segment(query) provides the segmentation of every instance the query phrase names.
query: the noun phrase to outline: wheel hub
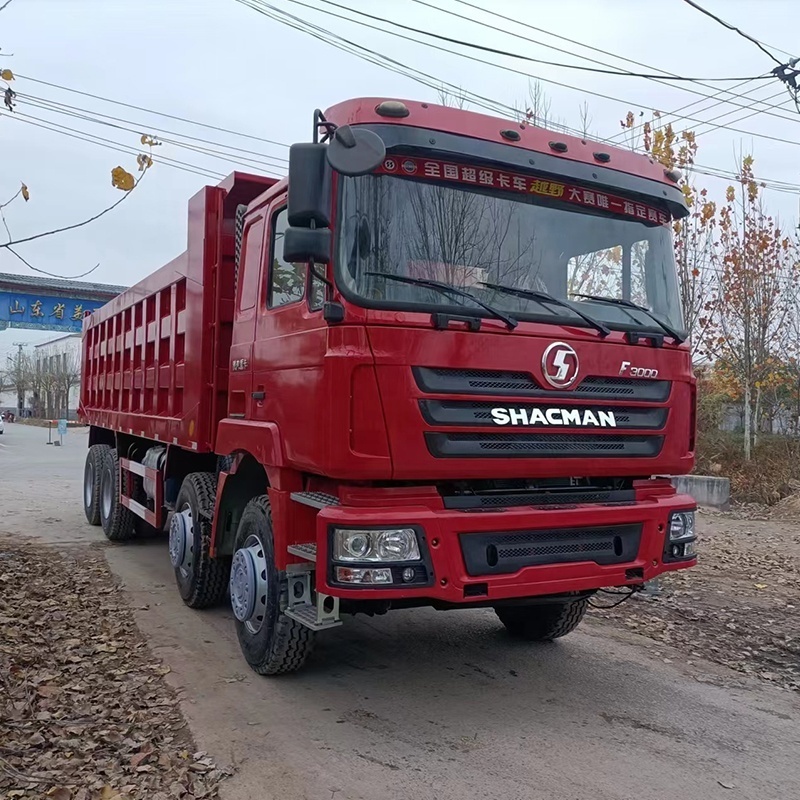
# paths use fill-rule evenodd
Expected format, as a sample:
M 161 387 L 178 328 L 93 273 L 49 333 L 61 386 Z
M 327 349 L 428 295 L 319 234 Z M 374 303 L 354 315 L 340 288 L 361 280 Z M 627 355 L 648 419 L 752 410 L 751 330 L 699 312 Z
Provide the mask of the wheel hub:
M 102 495 L 102 508 L 104 517 L 107 519 L 111 516 L 113 503 L 113 486 L 111 480 L 103 480 L 101 493 Z
M 170 523 L 169 542 L 169 551 L 172 568 L 186 570 L 192 547 L 193 527 L 192 514 L 188 508 L 174 514 Z
M 92 505 L 94 496 L 94 485 L 95 479 L 94 466 L 91 462 L 87 461 L 85 470 L 84 489 L 85 506 L 89 509 Z
M 244 623 L 251 633 L 257 633 L 263 623 L 266 609 L 267 581 L 267 565 L 262 544 L 257 536 L 249 536 L 243 547 L 236 551 L 232 560 L 230 582 L 229 586 L 232 609 L 235 617 L 238 621 Z

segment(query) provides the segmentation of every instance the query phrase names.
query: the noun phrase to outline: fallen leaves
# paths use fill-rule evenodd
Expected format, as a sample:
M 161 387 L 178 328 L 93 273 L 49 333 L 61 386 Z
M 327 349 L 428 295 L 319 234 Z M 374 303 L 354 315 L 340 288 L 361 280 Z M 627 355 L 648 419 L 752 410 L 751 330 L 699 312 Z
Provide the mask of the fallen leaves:
M 52 549 L 4 539 L 0 549 L 11 556 L 0 560 L 0 704 L 0 797 L 23 800 L 200 800 L 218 797 L 217 786 L 227 774 L 204 753 L 195 751 L 174 693 L 163 679 L 170 670 L 151 655 L 100 553 L 84 548 L 76 559 Z
M 699 562 L 695 568 L 662 576 L 657 583 L 658 591 L 651 588 L 616 609 L 593 615 L 608 618 L 667 647 L 684 651 L 691 657 L 703 658 L 786 689 L 800 692 L 800 617 L 797 613 L 797 587 L 800 582 L 800 527 L 796 523 L 758 519 L 746 511 L 727 514 L 703 514 L 700 519 Z M 655 646 L 653 655 L 666 656 Z

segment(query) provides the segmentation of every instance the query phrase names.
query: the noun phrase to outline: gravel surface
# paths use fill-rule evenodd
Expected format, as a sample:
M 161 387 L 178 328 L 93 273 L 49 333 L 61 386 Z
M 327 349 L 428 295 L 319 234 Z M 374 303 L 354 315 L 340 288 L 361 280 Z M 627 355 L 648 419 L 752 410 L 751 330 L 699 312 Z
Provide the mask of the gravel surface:
M 689 660 L 700 657 L 800 693 L 800 526 L 793 520 L 756 518 L 748 511 L 723 514 L 701 514 L 699 522 L 699 565 L 693 569 L 665 576 L 653 588 L 654 592 L 641 594 L 615 609 L 592 613 L 622 623 L 630 630 L 680 650 Z

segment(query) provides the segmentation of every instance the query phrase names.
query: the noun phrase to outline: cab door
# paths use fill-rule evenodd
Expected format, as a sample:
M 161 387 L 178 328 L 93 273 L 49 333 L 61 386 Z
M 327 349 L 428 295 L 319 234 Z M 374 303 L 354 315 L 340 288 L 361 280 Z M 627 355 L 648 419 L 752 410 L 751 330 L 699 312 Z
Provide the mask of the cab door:
M 289 263 L 283 259 L 283 236 L 288 225 L 286 199 L 285 194 L 272 202 L 268 210 L 266 280 L 264 299 L 257 311 L 255 338 L 253 349 L 252 418 L 277 423 L 286 456 L 294 465 L 312 468 L 320 459 L 319 447 L 326 441 L 322 428 L 327 402 L 324 389 L 324 362 L 329 328 L 323 318 L 324 286 L 310 271 L 307 265 Z M 316 268 L 321 271 L 326 268 L 321 265 Z
M 255 334 L 259 290 L 261 283 L 261 268 L 264 263 L 264 253 L 266 242 L 266 211 L 262 209 L 245 220 L 237 276 L 236 309 L 230 354 L 229 379 L 228 416 L 235 418 L 252 418 L 252 379 L 253 349 Z

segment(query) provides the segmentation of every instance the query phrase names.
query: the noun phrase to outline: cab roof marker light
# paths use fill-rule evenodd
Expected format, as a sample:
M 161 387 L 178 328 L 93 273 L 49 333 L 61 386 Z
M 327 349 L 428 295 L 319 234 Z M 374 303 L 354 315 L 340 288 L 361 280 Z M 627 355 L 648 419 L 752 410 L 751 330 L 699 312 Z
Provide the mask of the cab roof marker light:
M 403 102 L 394 100 L 385 100 L 379 104 L 375 109 L 376 113 L 381 116 L 395 118 L 403 118 L 409 116 L 410 110 Z

